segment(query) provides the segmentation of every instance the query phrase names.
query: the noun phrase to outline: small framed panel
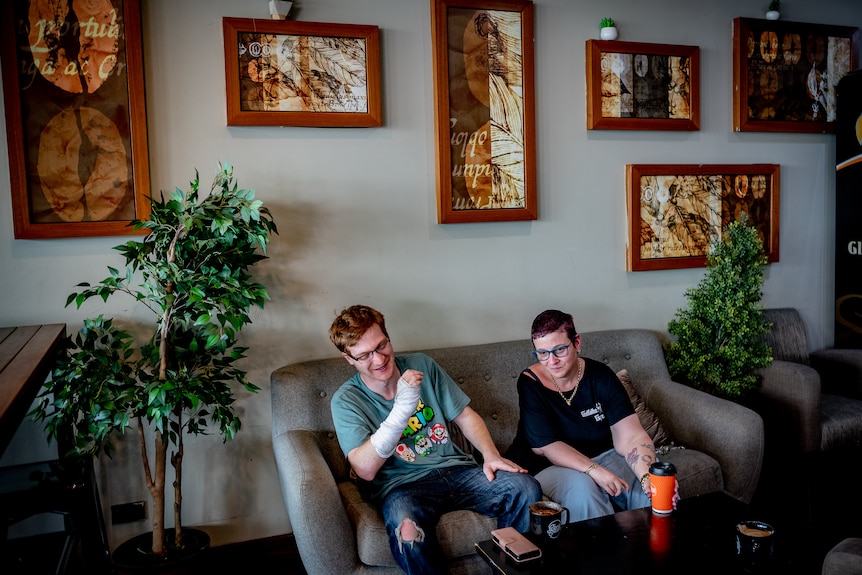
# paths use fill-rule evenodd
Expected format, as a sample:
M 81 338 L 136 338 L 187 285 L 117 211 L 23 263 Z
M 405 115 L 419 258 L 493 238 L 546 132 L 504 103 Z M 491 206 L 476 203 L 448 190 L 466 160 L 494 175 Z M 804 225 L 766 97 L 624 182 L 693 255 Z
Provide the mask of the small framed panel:
M 586 44 L 587 92 L 587 128 L 591 130 L 607 129 L 624 130 L 699 130 L 700 106 L 699 67 L 699 48 L 695 46 L 682 46 L 614 41 L 588 40 Z

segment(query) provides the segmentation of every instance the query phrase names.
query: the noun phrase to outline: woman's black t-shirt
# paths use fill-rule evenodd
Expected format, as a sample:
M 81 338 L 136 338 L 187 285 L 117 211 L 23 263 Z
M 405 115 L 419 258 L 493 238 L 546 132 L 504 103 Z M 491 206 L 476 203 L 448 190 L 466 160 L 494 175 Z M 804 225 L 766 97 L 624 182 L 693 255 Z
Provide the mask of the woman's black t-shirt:
M 505 456 L 535 474 L 552 464 L 546 458 L 533 453 L 532 448 L 539 448 L 561 440 L 591 458 L 613 448 L 613 442 L 610 427 L 635 412 L 627 393 L 614 372 L 606 364 L 584 357 L 585 363 L 583 377 L 569 407 L 557 391 L 545 388 L 532 371 L 528 369 L 521 373 L 517 385 L 519 395 L 520 417 L 517 434 Z

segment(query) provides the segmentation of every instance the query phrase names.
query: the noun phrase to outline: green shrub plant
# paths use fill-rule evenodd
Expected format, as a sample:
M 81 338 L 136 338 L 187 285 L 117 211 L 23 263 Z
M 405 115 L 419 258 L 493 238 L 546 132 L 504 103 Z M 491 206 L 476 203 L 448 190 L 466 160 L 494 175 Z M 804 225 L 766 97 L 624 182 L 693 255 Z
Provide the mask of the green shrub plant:
M 736 400 L 744 398 L 759 385 L 759 379 L 753 370 L 769 366 L 772 361 L 771 350 L 762 338 L 772 325 L 764 318 L 761 304 L 764 267 L 767 262 L 762 243 L 756 229 L 748 225 L 748 216 L 726 226 L 723 236 L 712 241 L 708 252 L 706 273 L 698 285 L 686 291 L 687 309 L 677 309 L 673 320 L 669 322 L 668 329 L 673 338 L 665 353 L 669 371 L 675 380 L 718 396 Z

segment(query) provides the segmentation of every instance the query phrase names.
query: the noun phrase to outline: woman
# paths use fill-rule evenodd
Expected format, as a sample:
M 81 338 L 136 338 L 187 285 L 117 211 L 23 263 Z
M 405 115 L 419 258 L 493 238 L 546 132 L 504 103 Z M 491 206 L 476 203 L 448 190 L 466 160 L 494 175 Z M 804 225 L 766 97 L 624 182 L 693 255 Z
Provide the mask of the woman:
M 571 522 L 614 513 L 614 505 L 623 510 L 650 506 L 649 465 L 657 460 L 654 444 L 640 423 L 626 391 L 612 370 L 603 363 L 580 356 L 581 342 L 571 315 L 557 310 L 545 310 L 534 319 L 531 332 L 536 362 L 521 373 L 518 382 L 520 417 L 518 432 L 512 446 L 506 456 L 529 470 L 541 484 L 544 495 L 568 508 Z

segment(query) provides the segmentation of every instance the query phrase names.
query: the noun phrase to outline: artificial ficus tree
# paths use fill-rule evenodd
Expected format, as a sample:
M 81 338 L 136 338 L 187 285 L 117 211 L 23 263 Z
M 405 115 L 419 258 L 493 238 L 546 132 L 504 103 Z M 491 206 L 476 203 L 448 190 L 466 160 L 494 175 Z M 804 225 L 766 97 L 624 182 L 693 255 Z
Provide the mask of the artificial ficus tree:
M 151 214 L 147 220 L 132 222 L 136 229 L 146 231 L 145 237 L 114 247 L 125 257 L 124 269 L 108 268 L 109 276 L 96 285 L 78 284 L 82 291 L 70 294 L 65 304 L 79 307 L 92 298 L 108 299 L 120 293 L 152 312 L 151 330 L 140 341 L 102 315 L 85 320 L 79 332 L 67 340 L 65 349 L 31 414 L 36 420 L 44 420 L 49 437 L 69 440 L 73 455 L 95 455 L 103 450 L 110 455 L 112 434 L 134 427 L 137 431 L 145 480 L 152 499 L 152 555 L 164 558 L 170 551 L 165 529 L 165 494 L 167 461 L 174 467 L 174 547 L 182 549 L 182 469 L 185 434 L 204 434 L 214 426 L 225 441 L 234 437 L 242 425 L 233 408 L 235 383 L 254 393 L 258 389 L 236 365 L 247 349 L 238 345 L 239 332 L 251 321 L 248 312 L 252 306 L 262 307 L 269 296 L 263 286 L 252 279 L 248 269 L 265 258 L 266 246 L 277 229 L 269 210 L 255 196 L 255 191 L 238 188 L 230 164 L 219 164 L 209 195 L 200 196 L 198 171 L 187 192 L 177 188 L 171 195 L 151 199 Z M 146 428 L 152 429 L 153 444 L 148 446 Z

